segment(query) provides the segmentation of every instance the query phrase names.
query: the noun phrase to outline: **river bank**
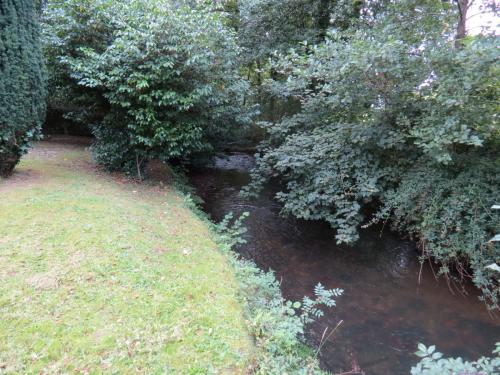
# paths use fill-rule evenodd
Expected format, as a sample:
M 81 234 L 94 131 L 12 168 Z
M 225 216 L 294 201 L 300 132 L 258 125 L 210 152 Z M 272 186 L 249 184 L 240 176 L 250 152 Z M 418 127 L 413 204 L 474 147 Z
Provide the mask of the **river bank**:
M 233 269 L 214 241 L 207 225 L 188 208 L 183 195 L 172 186 L 156 187 L 137 183 L 120 175 L 110 175 L 95 168 L 85 147 L 89 143 L 79 139 L 60 138 L 51 142 L 39 142 L 22 161 L 11 178 L 0 181 L 0 348 L 0 373 L 207 373 L 246 373 L 255 362 L 257 351 L 246 324 Z
M 303 344 L 304 316 L 282 297 L 279 283 L 272 273 L 263 272 L 252 262 L 240 258 L 233 250 L 240 239 L 237 219 L 223 225 L 214 225 L 193 201 L 190 190 L 168 166 L 152 163 L 148 172 L 159 177 L 162 182 L 138 182 L 119 173 L 110 174 L 100 170 L 92 163 L 88 149 L 91 139 L 82 137 L 55 136 L 46 141 L 37 143 L 8 180 L 0 180 L 0 278 L 0 311 L 4 318 L 0 323 L 0 372 L 12 373 L 51 372 L 111 372 L 205 374 L 209 373 L 242 374 L 322 373 L 315 353 Z
M 332 330 L 342 320 L 341 326 L 323 344 L 321 354 L 322 365 L 331 371 L 340 372 L 358 366 L 369 374 L 408 374 L 410 367 L 419 360 L 414 354 L 418 342 L 436 345 L 446 355 L 473 359 L 490 352 L 498 336 L 500 325 L 498 318 L 490 316 L 485 307 L 477 298 L 477 290 L 469 285 L 466 289 L 467 295 L 452 294 L 443 279 L 436 280 L 430 267 L 426 264 L 422 269 L 419 285 L 420 264 L 417 259 L 414 244 L 386 231 L 366 230 L 355 247 L 336 246 L 333 231 L 325 224 L 300 221 L 289 218 L 284 219 L 279 215 L 280 207 L 274 200 L 272 188 L 267 190 L 256 200 L 248 200 L 241 197 L 238 192 L 249 180 L 248 172 L 253 167 L 253 158 L 248 154 L 235 153 L 218 156 L 210 167 L 192 170 L 190 180 L 205 203 L 202 208 L 216 221 L 221 220 L 227 212 L 232 211 L 236 214 L 246 211 L 251 212 L 246 224 L 248 231 L 246 235 L 247 243 L 238 250 L 242 255 L 255 261 L 260 268 L 276 270 L 285 298 L 294 299 L 309 294 L 316 283 L 320 282 L 328 288 L 339 287 L 345 289 L 345 295 L 339 298 L 337 307 L 329 312 L 307 332 L 311 345 L 318 346 L 326 329 Z

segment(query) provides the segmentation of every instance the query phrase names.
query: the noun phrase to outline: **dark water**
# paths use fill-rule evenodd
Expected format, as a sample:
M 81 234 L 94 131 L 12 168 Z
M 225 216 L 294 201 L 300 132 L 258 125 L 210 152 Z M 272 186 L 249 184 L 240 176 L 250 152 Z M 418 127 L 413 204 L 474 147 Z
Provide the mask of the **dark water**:
M 343 322 L 325 342 L 320 357 L 325 368 L 337 373 L 349 371 L 358 366 L 368 375 L 408 374 L 412 364 L 418 361 L 414 354 L 418 342 L 437 345 L 438 349 L 447 355 L 475 359 L 481 355 L 491 354 L 495 341 L 500 341 L 500 319 L 490 316 L 482 303 L 478 301 L 474 288 L 468 288 L 468 296 L 452 294 L 444 280 L 436 281 L 429 266 L 423 266 L 420 285 L 418 279 L 420 268 L 414 244 L 386 231 L 372 229 L 363 231 L 360 240 L 354 247 L 336 246 L 333 232 L 327 225 L 282 218 L 279 214 L 280 207 L 273 199 L 273 191 L 266 191 L 256 200 L 245 200 L 237 194 L 248 181 L 248 170 L 253 166 L 253 157 L 236 153 L 216 158 L 211 167 L 191 171 L 189 179 L 205 202 L 204 209 L 218 222 L 228 212 L 240 213 L 249 210 L 250 216 L 246 222 L 248 243 L 239 250 L 243 256 L 253 259 L 261 268 L 274 270 L 281 281 L 285 298 L 297 300 L 312 292 L 318 282 L 329 288 L 341 287 L 346 291 L 337 301 L 337 307 L 328 310 L 323 318 L 312 326 L 308 334 L 311 344 L 317 347 L 326 328 L 330 330 Z

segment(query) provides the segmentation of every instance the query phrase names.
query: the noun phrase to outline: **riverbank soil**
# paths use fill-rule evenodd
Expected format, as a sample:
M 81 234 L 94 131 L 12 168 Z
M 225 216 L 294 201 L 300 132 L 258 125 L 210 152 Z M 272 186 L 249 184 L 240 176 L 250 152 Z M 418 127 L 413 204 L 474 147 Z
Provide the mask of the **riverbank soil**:
M 191 373 L 245 373 L 254 356 L 254 349 L 246 329 L 241 306 L 237 299 L 237 286 L 230 267 L 212 240 L 206 225 L 187 208 L 181 195 L 172 187 L 159 188 L 135 183 L 122 177 L 99 172 L 92 163 L 84 140 L 68 138 L 39 142 L 16 169 L 12 178 L 0 182 L 0 373 Z

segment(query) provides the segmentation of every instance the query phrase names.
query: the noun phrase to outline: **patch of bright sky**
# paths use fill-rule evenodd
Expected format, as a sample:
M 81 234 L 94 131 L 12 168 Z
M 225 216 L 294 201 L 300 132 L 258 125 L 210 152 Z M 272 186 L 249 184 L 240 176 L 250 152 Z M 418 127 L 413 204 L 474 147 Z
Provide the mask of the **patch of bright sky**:
M 500 35 L 500 16 L 494 12 L 492 8 L 498 10 L 499 6 L 498 0 L 473 0 L 473 1 L 468 11 L 466 27 L 467 25 L 467 31 L 469 35 L 476 35 L 482 33 L 494 32 L 496 35 Z

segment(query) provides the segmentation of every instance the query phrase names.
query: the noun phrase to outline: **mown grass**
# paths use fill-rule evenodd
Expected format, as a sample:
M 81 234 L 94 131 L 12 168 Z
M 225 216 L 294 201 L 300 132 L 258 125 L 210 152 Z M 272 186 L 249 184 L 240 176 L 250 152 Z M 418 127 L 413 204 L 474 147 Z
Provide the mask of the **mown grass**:
M 182 196 L 171 188 L 160 189 L 138 184 L 97 172 L 90 163 L 88 152 L 81 147 L 42 142 L 23 161 L 12 178 L 0 182 L 0 373 L 208 373 L 244 373 L 252 361 L 255 350 L 246 329 L 241 306 L 237 299 L 238 287 L 226 258 L 219 253 L 206 226 L 185 206 Z

